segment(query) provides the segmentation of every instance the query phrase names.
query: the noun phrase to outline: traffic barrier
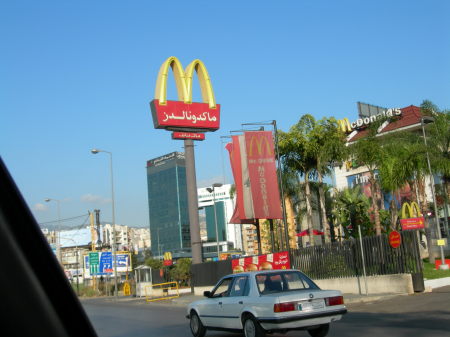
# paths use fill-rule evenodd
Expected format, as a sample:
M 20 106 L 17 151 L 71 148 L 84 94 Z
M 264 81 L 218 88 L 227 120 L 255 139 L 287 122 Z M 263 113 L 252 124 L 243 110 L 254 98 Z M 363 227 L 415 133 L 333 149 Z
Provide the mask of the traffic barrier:
M 145 287 L 145 291 L 146 301 L 149 302 L 172 299 L 179 297 L 179 288 L 177 282 L 166 282 L 157 284 L 149 285 Z M 170 291 L 175 291 L 175 294 L 170 294 Z M 158 297 L 152 297 L 154 296 L 160 296 Z

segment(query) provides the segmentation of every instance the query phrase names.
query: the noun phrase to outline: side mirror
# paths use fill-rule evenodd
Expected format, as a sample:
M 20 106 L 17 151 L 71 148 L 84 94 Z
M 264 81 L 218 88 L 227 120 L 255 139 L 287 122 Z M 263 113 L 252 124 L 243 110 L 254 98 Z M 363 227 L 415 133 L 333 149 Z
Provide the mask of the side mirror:
M 208 298 L 212 297 L 211 296 L 211 291 L 204 291 L 203 295 Z

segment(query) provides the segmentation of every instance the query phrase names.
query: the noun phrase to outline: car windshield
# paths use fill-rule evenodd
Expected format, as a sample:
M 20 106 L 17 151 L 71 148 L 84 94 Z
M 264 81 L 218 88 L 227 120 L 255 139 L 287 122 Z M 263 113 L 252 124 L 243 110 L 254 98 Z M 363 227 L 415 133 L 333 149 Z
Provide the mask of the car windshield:
M 305 275 L 299 272 L 293 271 L 281 271 L 278 273 L 274 273 L 260 274 L 256 275 L 256 280 L 258 287 L 259 292 L 262 294 L 267 294 L 279 292 L 286 292 L 290 291 L 318 289 L 320 288 L 317 285 Z

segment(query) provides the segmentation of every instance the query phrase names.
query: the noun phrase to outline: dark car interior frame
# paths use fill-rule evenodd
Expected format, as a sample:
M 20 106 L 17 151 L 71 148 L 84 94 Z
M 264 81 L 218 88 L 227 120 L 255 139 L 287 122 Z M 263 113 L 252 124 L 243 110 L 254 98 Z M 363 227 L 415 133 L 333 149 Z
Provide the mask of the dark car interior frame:
M 88 337 L 97 335 L 62 269 L 32 214 L 7 169 L 0 156 L 0 250 L 2 258 L 2 275 L 0 279 L 1 299 L 0 306 L 2 307 L 0 335 L 5 336 L 53 336 L 57 337 L 74 336 Z

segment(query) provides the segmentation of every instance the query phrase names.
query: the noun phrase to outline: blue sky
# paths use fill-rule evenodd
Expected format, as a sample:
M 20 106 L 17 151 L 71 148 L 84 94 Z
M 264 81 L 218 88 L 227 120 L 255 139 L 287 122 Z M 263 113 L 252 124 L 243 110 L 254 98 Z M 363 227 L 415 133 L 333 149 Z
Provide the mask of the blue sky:
M 446 1 L 251 1 L 75 1 L 1 1 L 0 6 L 0 153 L 38 221 L 47 222 L 57 219 L 56 204 L 43 202 L 45 198 L 61 199 L 61 218 L 75 217 L 99 207 L 103 221 L 111 221 L 109 162 L 106 154 L 91 155 L 90 149 L 96 147 L 113 152 L 117 224 L 148 226 L 147 186 L 145 165 L 147 160 L 174 151 L 183 151 L 182 141 L 171 141 L 170 132 L 154 129 L 148 103 L 153 97 L 156 78 L 160 65 L 168 56 L 177 56 L 185 66 L 197 57 L 204 62 L 210 74 L 217 102 L 222 105 L 221 130 L 207 134 L 205 142 L 196 142 L 196 161 L 198 185 L 203 186 L 222 179 L 222 153 L 225 160 L 227 182 L 231 181 L 229 165 L 220 137 L 240 128 L 242 123 L 276 119 L 280 129 L 286 130 L 307 112 L 318 118 L 326 116 L 357 118 L 356 101 L 388 107 L 403 107 L 429 99 L 442 108 L 450 108 L 450 68 L 449 21 L 450 3 Z M 172 78 L 168 98 L 176 99 Z M 80 218 L 65 224 L 80 225 L 84 218 Z M 197 87 L 193 99 L 201 100 Z

